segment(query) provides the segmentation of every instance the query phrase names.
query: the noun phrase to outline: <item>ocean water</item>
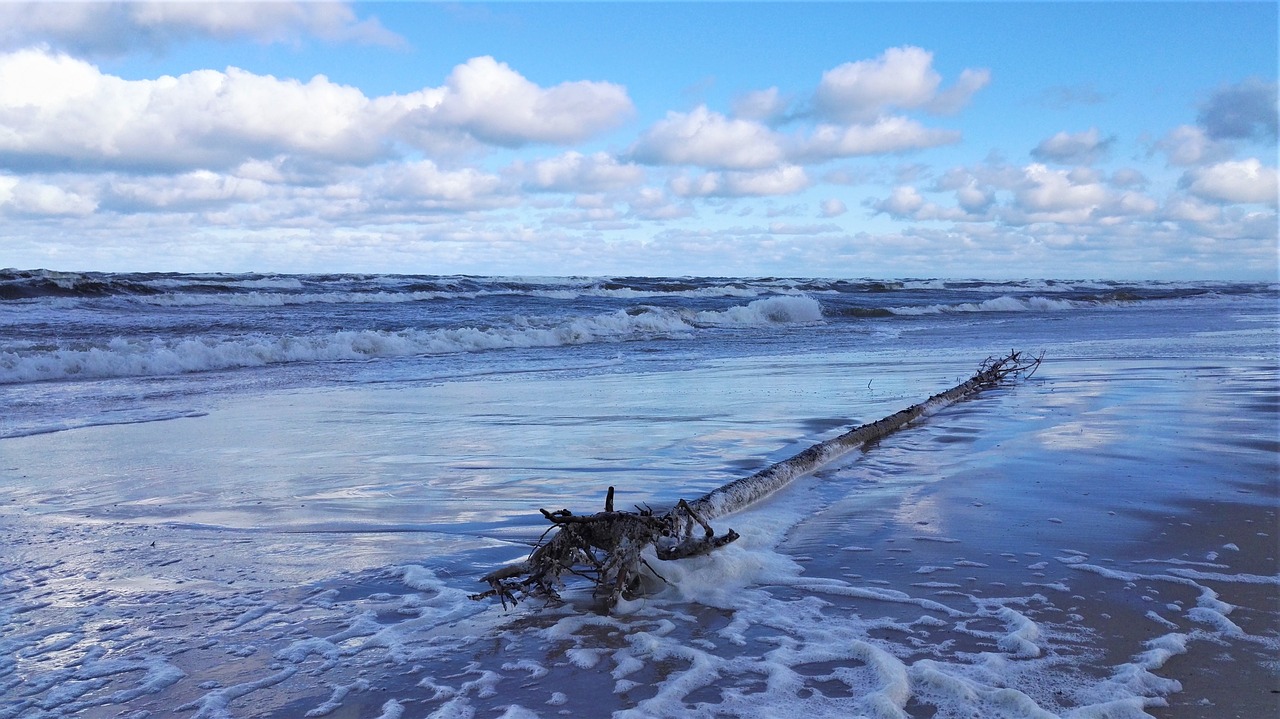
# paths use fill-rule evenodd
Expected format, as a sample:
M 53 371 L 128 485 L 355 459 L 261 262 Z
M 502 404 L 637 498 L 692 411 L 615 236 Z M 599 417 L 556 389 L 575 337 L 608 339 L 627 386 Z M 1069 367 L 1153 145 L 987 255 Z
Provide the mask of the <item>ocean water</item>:
M 0 270 L 0 717 L 528 717 L 532 716 L 1263 717 L 1280 710 L 1280 577 L 1277 569 L 1280 438 L 1280 287 L 1274 283 L 761 279 L 757 278 L 508 278 L 341 275 L 114 274 Z M 743 538 L 705 557 L 656 564 L 650 593 L 604 614 L 585 585 L 568 584 L 560 607 L 470 600 L 485 572 L 524 557 L 546 528 L 538 508 L 595 511 L 612 485 L 620 504 L 664 508 L 766 467 L 858 424 L 881 418 L 966 379 L 984 358 L 1017 349 L 1046 357 L 1037 374 L 967 399 L 802 477 L 764 501 L 715 522 Z

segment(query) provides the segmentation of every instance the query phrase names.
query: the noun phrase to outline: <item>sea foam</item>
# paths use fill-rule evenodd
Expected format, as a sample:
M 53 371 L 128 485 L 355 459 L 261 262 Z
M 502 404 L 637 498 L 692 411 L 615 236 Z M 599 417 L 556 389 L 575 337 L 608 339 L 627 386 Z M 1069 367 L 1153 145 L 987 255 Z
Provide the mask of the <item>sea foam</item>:
M 503 325 L 431 329 L 359 330 L 293 335 L 250 334 L 233 336 L 199 336 L 126 339 L 118 336 L 99 346 L 50 348 L 23 342 L 0 354 L 0 384 L 64 379 L 159 376 L 303 362 L 343 361 L 473 352 L 502 349 L 561 346 L 661 338 L 681 338 L 706 328 L 821 322 L 822 310 L 817 301 L 805 296 L 776 296 L 719 311 L 703 311 L 650 307 L 562 319 L 518 317 Z

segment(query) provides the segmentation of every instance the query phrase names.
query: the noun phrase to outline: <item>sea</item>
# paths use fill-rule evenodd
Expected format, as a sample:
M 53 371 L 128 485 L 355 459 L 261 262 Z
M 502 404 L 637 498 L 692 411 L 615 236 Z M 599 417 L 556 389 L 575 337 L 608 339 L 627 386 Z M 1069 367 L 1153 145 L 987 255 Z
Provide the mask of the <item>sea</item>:
M 1272 717 L 1280 710 L 1280 283 L 1260 282 L 670 277 L 506 277 L 340 274 L 119 273 L 0 269 L 0 719 L 60 717 L 369 717 L 766 717 L 985 718 Z M 1017 351 L 1043 360 L 1035 372 L 983 390 L 799 476 L 773 494 L 712 523 L 742 538 L 703 556 L 665 562 L 649 554 L 643 591 L 607 608 L 584 579 L 569 576 L 556 603 L 478 598 L 485 573 L 526 558 L 551 527 L 540 511 L 600 512 L 612 486 L 618 507 L 662 512 L 963 382 L 988 359 Z

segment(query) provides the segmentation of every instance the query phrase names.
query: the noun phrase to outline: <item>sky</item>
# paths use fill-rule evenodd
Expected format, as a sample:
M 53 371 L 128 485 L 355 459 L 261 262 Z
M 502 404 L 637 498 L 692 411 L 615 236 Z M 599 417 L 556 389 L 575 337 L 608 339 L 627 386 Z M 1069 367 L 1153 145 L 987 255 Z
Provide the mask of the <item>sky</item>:
M 1277 2 L 834 2 L 678 3 L 0 2 L 0 267 L 78 271 L 309 272 L 463 274 L 1277 280 Z

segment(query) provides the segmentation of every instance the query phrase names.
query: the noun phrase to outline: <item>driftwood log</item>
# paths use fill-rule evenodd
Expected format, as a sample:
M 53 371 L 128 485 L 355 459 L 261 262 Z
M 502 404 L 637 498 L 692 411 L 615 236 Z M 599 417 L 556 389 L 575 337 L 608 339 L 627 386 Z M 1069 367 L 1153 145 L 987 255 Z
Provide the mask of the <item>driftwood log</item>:
M 540 512 L 552 524 L 526 560 L 499 568 L 481 578 L 491 588 L 470 597 L 477 600 L 497 596 L 505 607 L 525 598 L 538 598 L 550 602 L 561 602 L 558 592 L 566 574 L 582 577 L 594 583 L 594 595 L 605 603 L 606 610 L 614 607 L 620 598 L 634 596 L 639 589 L 642 566 L 661 579 L 661 575 L 641 554 L 652 545 L 657 560 L 672 561 L 704 554 L 737 540 L 739 535 L 731 529 L 718 536 L 708 521 L 746 507 L 842 455 L 883 437 L 920 417 L 1015 376 L 1029 377 L 1039 366 L 1043 356 L 1032 357 L 1016 351 L 1004 356 L 987 358 L 971 378 L 920 403 L 816 445 L 752 475 L 722 486 L 692 501 L 679 500 L 675 507 L 660 515 L 647 507 L 637 507 L 635 512 L 614 510 L 614 488 L 609 486 L 603 512 L 578 516 L 566 509 Z

